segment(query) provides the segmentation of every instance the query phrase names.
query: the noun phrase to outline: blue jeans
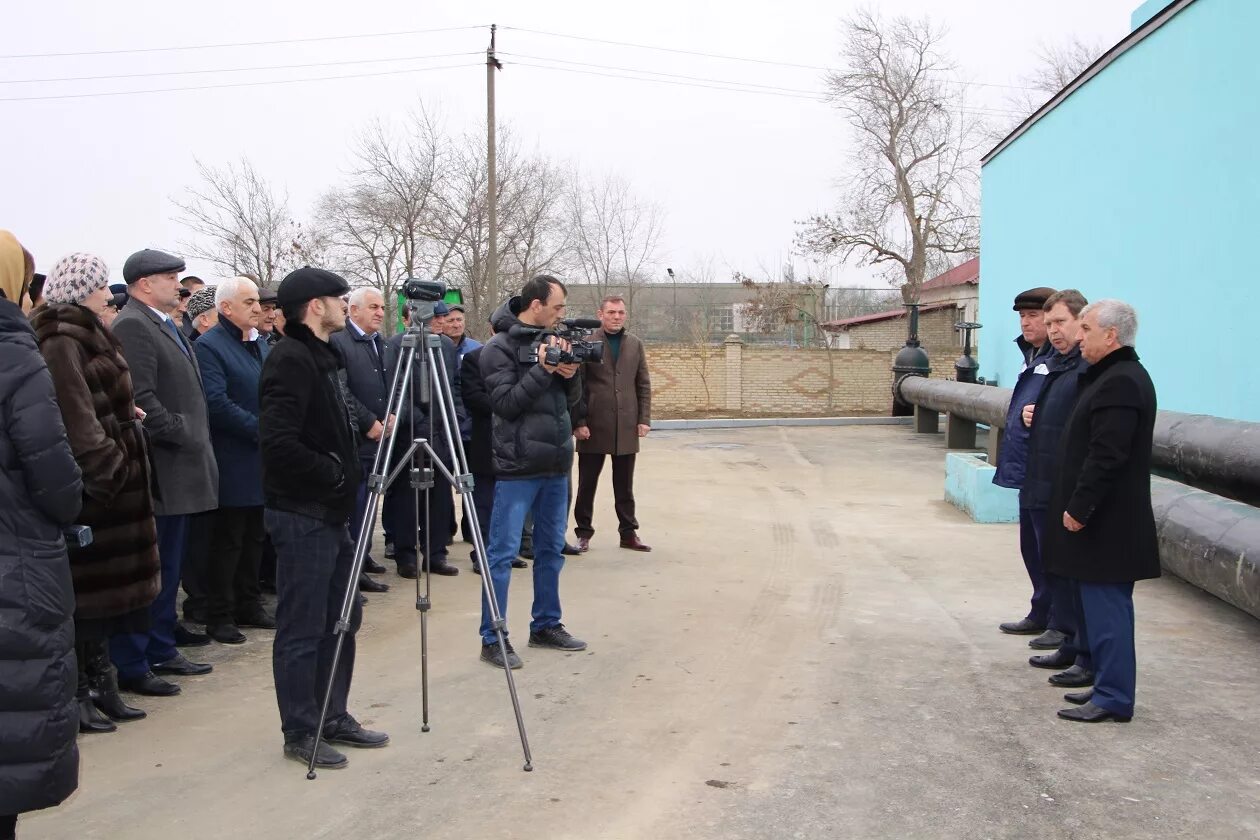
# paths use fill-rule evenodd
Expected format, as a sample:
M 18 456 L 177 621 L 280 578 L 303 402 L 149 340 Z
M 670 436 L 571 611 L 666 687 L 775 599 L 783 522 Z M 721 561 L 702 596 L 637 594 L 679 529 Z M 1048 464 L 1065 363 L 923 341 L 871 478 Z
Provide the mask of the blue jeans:
M 1090 651 L 1096 674 L 1092 703 L 1117 715 L 1128 717 L 1133 715 L 1135 700 L 1136 664 L 1134 630 L 1133 583 L 1097 583 L 1077 581 L 1076 585 L 1084 615 L 1084 621 L 1077 638 Z
M 174 632 L 177 620 L 176 605 L 180 581 L 182 561 L 187 539 L 188 515 L 156 516 L 160 565 L 160 592 L 149 608 L 149 631 L 145 633 L 124 633 L 113 636 L 110 641 L 111 658 L 118 670 L 121 679 L 135 679 L 144 675 L 153 665 L 173 659 L 178 653 L 175 643 Z
M 520 548 L 522 527 L 527 513 L 532 512 L 534 523 L 533 545 L 534 549 L 533 573 L 534 595 L 530 628 L 532 632 L 561 624 L 561 609 L 559 593 L 559 576 L 564 564 L 562 552 L 568 515 L 568 475 L 533 479 L 500 479 L 496 482 L 487 552 L 489 556 L 488 571 L 502 616 L 506 620 L 511 563 Z M 496 643 L 496 636 L 491 622 L 489 605 L 483 593 L 481 633 L 482 644 Z
M 336 643 L 335 627 L 340 617 L 353 565 L 353 548 L 347 528 L 298 514 L 267 508 L 264 520 L 277 554 L 276 634 L 273 646 L 273 672 L 282 728 L 287 743 L 315 733 Z M 355 590 L 350 593 L 352 609 L 333 688 L 324 732 L 334 731 L 347 717 L 347 701 L 356 653 L 355 635 L 362 621 L 362 610 Z

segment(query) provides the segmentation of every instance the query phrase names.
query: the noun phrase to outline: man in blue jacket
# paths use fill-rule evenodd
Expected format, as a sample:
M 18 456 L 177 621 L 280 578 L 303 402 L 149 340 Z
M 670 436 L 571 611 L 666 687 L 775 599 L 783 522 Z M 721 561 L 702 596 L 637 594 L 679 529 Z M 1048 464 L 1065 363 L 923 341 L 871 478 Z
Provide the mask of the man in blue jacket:
M 217 284 L 215 295 L 220 320 L 193 345 L 201 368 L 208 410 L 212 443 L 219 472 L 219 507 L 209 525 L 210 540 L 205 572 L 207 636 L 222 644 L 239 644 L 248 640 L 239 627 L 275 628 L 275 622 L 262 605 L 258 576 L 265 537 L 259 417 L 259 382 L 264 361 L 270 348 L 257 329 L 262 316 L 258 287 L 246 277 L 232 277 Z
M 1015 297 L 1013 309 L 1019 315 L 1021 334 L 1015 340 L 1023 357 L 1023 363 L 1010 400 L 993 484 L 1020 490 L 1024 481 L 1028 449 L 1029 431 L 1022 418 L 1024 407 L 1036 402 L 1049 371 L 1048 362 L 1055 349 L 1048 342 L 1042 307 L 1047 299 L 1057 291 L 1048 287 L 1038 287 L 1023 292 Z M 1026 617 L 1018 621 L 1001 623 L 1000 630 L 1005 633 L 1024 635 L 1039 635 L 1047 629 L 1052 597 L 1042 568 L 1031 512 L 1020 506 L 1020 549 L 1033 589 L 1031 608 Z

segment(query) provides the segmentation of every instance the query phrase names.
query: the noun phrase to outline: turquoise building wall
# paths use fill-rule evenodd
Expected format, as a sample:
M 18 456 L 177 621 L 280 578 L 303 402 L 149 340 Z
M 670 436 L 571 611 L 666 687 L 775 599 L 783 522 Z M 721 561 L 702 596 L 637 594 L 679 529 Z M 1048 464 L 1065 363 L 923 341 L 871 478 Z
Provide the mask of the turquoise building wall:
M 1260 422 L 1260 374 L 1257 370 L 1257 254 L 1260 249 L 1260 226 L 1252 211 L 1260 196 L 1260 0 L 1197 0 L 1113 62 L 985 164 L 982 171 L 981 249 L 983 264 L 980 309 L 986 348 L 979 374 L 1011 387 L 1021 361 L 1012 343 L 1019 325 L 1011 303 L 1019 290 L 1042 285 L 1079 288 L 1090 300 L 1112 297 L 1132 302 L 1139 314 L 1138 352 L 1154 376 L 1161 408 Z M 1138 26 L 1168 3 L 1145 4 L 1134 13 Z

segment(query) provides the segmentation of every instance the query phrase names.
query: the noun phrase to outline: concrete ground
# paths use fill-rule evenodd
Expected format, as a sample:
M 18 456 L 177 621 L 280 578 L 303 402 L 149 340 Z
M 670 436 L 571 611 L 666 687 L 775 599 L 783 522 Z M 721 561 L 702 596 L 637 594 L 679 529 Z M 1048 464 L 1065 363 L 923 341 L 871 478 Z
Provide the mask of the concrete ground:
M 184 680 L 182 697 L 140 701 L 150 716 L 111 735 L 82 738 L 81 789 L 62 807 L 20 820 L 22 838 L 573 838 L 1253 838 L 1260 835 L 1260 623 L 1173 578 L 1138 585 L 1138 713 L 1131 724 L 1081 725 L 1055 719 L 1062 695 L 1028 664 L 1026 638 L 1001 635 L 995 625 L 1023 615 L 1028 592 L 1012 526 L 977 526 L 942 501 L 942 443 L 893 426 L 652 433 L 639 462 L 639 514 L 651 555 L 618 550 L 609 489 L 601 491 L 593 550 L 568 564 L 562 579 L 566 622 L 591 648 L 578 655 L 526 648 L 529 572 L 515 572 L 508 619 L 526 665 L 516 676 L 536 769 L 526 774 L 502 674 L 477 661 L 478 581 L 467 572 L 466 545 L 453 547 L 464 574 L 435 580 L 431 627 L 432 733 L 420 734 L 419 621 L 412 595 L 396 576 L 390 593 L 372 597 L 361 632 L 351 711 L 393 737 L 386 750 L 349 751 L 350 767 L 306 781 L 303 767 L 283 759 L 271 678 L 269 634 L 254 630 L 247 645 L 193 650 L 217 668 L 212 676 Z

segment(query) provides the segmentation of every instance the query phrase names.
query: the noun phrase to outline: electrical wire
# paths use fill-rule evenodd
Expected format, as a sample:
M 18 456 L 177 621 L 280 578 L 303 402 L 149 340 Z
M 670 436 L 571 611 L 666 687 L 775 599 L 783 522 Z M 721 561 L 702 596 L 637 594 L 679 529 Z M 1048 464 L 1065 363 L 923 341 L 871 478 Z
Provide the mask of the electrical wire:
M 657 79 L 565 67 L 516 61 L 509 66 L 525 67 L 635 81 L 720 90 L 735 92 L 776 96 L 795 99 L 804 99 L 820 102 L 824 101 L 822 94 L 802 94 L 744 88 L 740 87 L 665 79 Z
M 726 80 L 692 76 L 628 67 L 622 67 L 567 60 L 500 51 L 496 51 L 496 56 L 509 56 L 536 61 L 543 61 L 561 64 L 652 75 L 702 82 L 736 85 L 755 88 L 815 96 L 822 96 L 819 92 L 809 90 Z

